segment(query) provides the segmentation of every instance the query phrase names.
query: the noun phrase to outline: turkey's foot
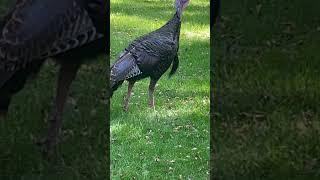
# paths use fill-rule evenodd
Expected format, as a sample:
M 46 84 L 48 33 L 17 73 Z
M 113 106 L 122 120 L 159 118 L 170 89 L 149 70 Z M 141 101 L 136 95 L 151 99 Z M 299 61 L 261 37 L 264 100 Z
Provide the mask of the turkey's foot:
M 58 138 L 61 127 L 62 119 L 61 119 L 62 117 L 57 115 L 56 111 L 54 114 L 53 112 L 49 121 L 49 127 L 47 137 L 37 142 L 37 144 L 41 146 L 42 150 L 42 151 L 45 155 L 49 155 L 53 153 L 54 146 L 55 147 L 58 143 L 59 142 Z
M 123 107 L 123 111 L 127 112 L 128 110 L 128 105 L 124 105 Z
M 49 158 L 54 152 L 54 148 L 58 143 L 58 138 L 54 139 L 52 138 L 47 137 L 43 138 L 37 141 L 36 143 L 41 149 L 41 151 L 44 157 Z
M 153 101 L 148 103 L 150 108 L 152 108 L 154 111 L 155 109 L 154 101 Z

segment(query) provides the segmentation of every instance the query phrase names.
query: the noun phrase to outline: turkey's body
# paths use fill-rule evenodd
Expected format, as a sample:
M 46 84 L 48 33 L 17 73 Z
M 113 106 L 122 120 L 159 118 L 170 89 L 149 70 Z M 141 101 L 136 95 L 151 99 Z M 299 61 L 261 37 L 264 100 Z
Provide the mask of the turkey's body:
M 114 64 L 111 69 L 111 87 L 113 87 L 113 91 L 125 80 L 134 81 L 149 77 L 153 79 L 159 79 L 166 71 L 169 68 L 173 61 L 177 56 L 179 42 L 180 24 L 180 20 L 176 13 L 173 18 L 165 25 L 159 29 L 139 38 L 135 40 L 123 51 L 118 59 Z
M 26 81 L 30 75 L 38 72 L 46 59 L 52 58 L 60 64 L 60 70 L 58 80 L 57 94 L 55 100 L 55 105 L 50 115 L 48 137 L 44 142 L 48 151 L 56 143 L 57 137 L 61 127 L 62 119 L 62 114 L 70 85 L 76 75 L 79 68 L 85 59 L 93 59 L 102 54 L 106 51 L 106 17 L 105 4 L 104 0 L 17 0 L 16 4 L 0 22 L 0 112 L 3 116 L 7 113 L 10 102 L 13 95 L 23 88 Z
M 139 80 L 145 78 L 150 77 L 149 94 L 149 105 L 154 108 L 154 99 L 153 95 L 156 83 L 160 78 L 169 68 L 172 63 L 172 69 L 169 76 L 173 75 L 177 70 L 179 63 L 178 55 L 181 20 L 181 14 L 177 11 L 173 17 L 163 26 L 157 30 L 141 37 L 135 40 L 123 51 L 111 68 L 110 78 L 110 82 L 112 90 L 112 94 L 126 79 L 129 82 L 128 93 L 124 103 L 124 110 L 128 110 L 128 103 L 134 83 Z M 188 2 L 183 2 L 183 5 Z

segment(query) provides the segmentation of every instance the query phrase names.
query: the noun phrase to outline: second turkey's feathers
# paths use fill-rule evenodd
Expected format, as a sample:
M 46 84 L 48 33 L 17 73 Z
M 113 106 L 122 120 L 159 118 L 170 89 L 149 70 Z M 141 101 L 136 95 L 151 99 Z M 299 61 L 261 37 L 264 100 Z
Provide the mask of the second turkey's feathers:
M 125 79 L 129 79 L 133 77 L 135 77 L 143 73 L 141 71 L 138 66 L 138 64 L 137 66 L 136 64 L 132 66 L 129 72 L 126 76 Z
M 136 61 L 135 57 L 130 53 L 131 52 L 125 51 L 120 56 L 117 62 L 111 67 L 110 78 L 111 80 L 110 85 L 114 91 L 119 85 L 119 81 L 120 82 L 126 79 L 130 73 L 130 72 L 135 65 L 136 65 Z M 140 69 L 139 71 L 141 72 Z
M 56 55 L 69 50 L 86 44 L 103 37 L 103 34 L 98 33 L 90 17 L 80 1 L 72 0 L 64 1 L 66 0 L 44 0 L 27 0 L 18 2 L 4 26 L 0 38 L 0 69 L 3 69 L 7 71 L 15 71 L 25 67 L 31 60 L 41 59 Z

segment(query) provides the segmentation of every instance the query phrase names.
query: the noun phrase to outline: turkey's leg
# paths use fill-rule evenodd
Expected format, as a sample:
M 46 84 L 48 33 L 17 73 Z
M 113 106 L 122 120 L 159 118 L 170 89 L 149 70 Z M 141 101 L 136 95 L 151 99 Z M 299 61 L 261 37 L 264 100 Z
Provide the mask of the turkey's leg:
M 135 82 L 136 81 L 129 81 L 128 88 L 128 90 L 126 98 L 124 100 L 124 105 L 123 107 L 124 111 L 128 111 L 129 104 L 129 100 L 131 96 L 133 87 Z
M 149 89 L 149 107 L 153 108 L 154 109 L 155 109 L 154 98 L 154 94 L 155 88 L 157 81 L 158 80 L 152 79 L 150 80 Z
M 61 129 L 62 123 L 62 115 L 66 101 L 69 89 L 71 84 L 75 77 L 80 66 L 80 64 L 62 63 L 60 69 L 58 80 L 57 92 L 54 106 L 49 117 L 49 126 L 47 138 L 45 141 L 45 147 L 47 152 L 51 151 L 53 147 L 57 142 L 58 136 Z

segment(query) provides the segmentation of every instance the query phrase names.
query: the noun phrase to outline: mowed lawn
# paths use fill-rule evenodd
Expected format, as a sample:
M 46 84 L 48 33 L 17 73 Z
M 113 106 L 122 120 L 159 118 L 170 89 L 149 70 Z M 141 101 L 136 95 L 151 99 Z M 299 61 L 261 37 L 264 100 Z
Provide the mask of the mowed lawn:
M 320 105 L 320 30 L 319 1 L 308 0 L 304 1 L 294 0 L 289 2 L 284 0 L 274 1 L 263 0 L 259 1 L 250 0 L 244 1 L 229 0 L 223 2 L 221 13 L 222 17 L 219 24 L 214 32 L 214 59 L 215 65 L 214 70 L 215 92 L 213 138 L 214 147 L 213 162 L 213 170 L 215 179 L 318 179 L 320 175 Z
M 148 108 L 148 89 L 149 79 L 145 79 L 136 83 L 134 88 L 128 112 L 122 110 L 123 98 L 127 90 L 127 81 L 115 92 L 111 100 L 111 161 L 112 179 L 207 179 L 209 168 L 209 97 L 210 85 L 209 68 L 210 64 L 209 55 L 209 1 L 203 0 L 192 0 L 183 15 L 180 40 L 180 65 L 178 71 L 172 78 L 168 79 L 168 73 L 164 74 L 158 83 L 155 93 L 155 110 Z M 111 64 L 115 61 L 118 55 L 131 41 L 140 36 L 157 29 L 166 23 L 175 13 L 174 0 L 137 0 L 133 1 L 125 0 L 111 0 Z
M 106 150 L 107 146 L 106 105 L 105 90 L 106 74 L 106 58 L 102 56 L 97 59 L 87 60 L 92 62 L 85 65 L 81 68 L 76 78 L 71 87 L 70 93 L 63 116 L 63 124 L 62 137 L 54 154 L 49 161 L 42 157 L 41 150 L 36 144 L 36 141 L 46 136 L 48 124 L 48 118 L 50 111 L 53 106 L 53 101 L 55 94 L 58 66 L 54 65 L 51 60 L 43 66 L 39 74 L 28 81 L 24 89 L 15 96 L 9 110 L 8 118 L 0 123 L 0 179 L 7 180 L 23 179 L 26 180 L 32 179 L 36 180 L 45 179 L 77 179 L 82 180 L 103 179 L 107 178 Z M 6 9 L 5 6 L 1 6 L 1 16 Z

